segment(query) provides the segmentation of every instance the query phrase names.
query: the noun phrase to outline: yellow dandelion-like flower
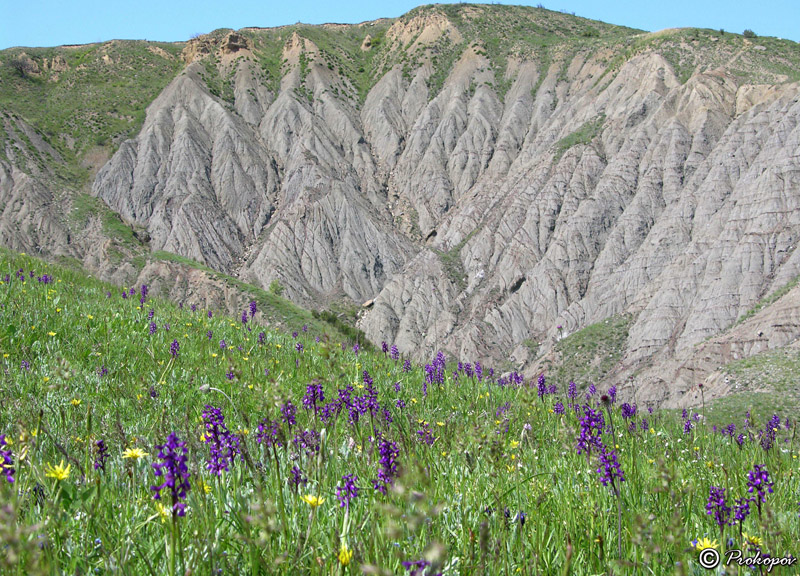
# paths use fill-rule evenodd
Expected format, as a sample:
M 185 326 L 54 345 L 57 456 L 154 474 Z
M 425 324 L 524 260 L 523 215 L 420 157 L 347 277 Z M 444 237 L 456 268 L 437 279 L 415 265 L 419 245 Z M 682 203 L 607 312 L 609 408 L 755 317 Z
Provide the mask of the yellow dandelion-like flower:
M 212 490 L 211 486 L 208 484 L 202 479 L 199 480 L 200 483 L 200 487 L 205 494 L 210 494 Z
M 712 541 L 705 537 L 697 540 L 692 543 L 692 544 L 696 550 L 701 551 L 705 549 L 712 548 L 716 550 L 718 547 L 718 543 L 716 539 Z
M 123 453 L 123 458 L 137 460 L 144 457 L 150 455 L 140 448 L 136 448 L 127 448 Z
M 763 539 L 757 536 L 751 535 L 744 533 L 743 535 L 745 543 L 754 546 L 763 547 Z
M 87 315 L 87 319 L 91 320 L 95 318 L 92 315 L 88 314 Z
M 338 555 L 338 559 L 340 564 L 345 567 L 349 565 L 352 559 L 354 552 L 350 549 L 343 543 L 339 551 Z
M 54 466 L 48 463 L 45 468 L 45 476 L 56 479 L 58 482 L 65 480 L 69 477 L 71 470 L 71 464 L 64 466 L 63 458 L 59 464 L 60 465 Z
M 80 405 L 81 404 L 81 400 L 76 398 L 73 398 L 70 402 L 70 404 L 76 407 Z
M 436 422 L 437 426 L 442 427 L 446 424 L 445 423 L 440 421 L 438 421 Z
M 319 506 L 324 503 L 325 499 L 318 496 L 308 494 L 300 497 L 301 499 L 309 505 L 313 510 Z
M 161 522 L 164 523 L 170 518 L 171 514 L 171 510 L 166 506 L 160 502 L 157 502 L 156 505 L 158 514 L 161 518 Z
M 56 333 L 52 331 L 48 332 L 48 335 L 51 336 L 51 337 L 56 335 Z
M 218 355 L 217 353 L 213 353 L 211 354 L 212 358 L 216 358 Z

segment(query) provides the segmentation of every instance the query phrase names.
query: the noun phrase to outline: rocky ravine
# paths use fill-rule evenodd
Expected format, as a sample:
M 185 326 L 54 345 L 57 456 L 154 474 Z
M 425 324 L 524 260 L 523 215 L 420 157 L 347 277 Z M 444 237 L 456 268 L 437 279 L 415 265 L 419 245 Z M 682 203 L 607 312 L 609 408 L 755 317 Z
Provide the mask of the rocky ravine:
M 269 32 L 280 40 L 280 77 L 273 78 L 263 63 L 262 32 L 249 30 L 192 41 L 183 52 L 188 65 L 150 105 L 140 134 L 125 142 L 96 176 L 91 192 L 127 220 L 148 229 L 151 248 L 172 251 L 265 287 L 277 279 L 292 299 L 313 307 L 341 298 L 370 303 L 359 324 L 372 341 L 396 342 L 401 351 L 426 359 L 438 347 L 461 358 L 536 372 L 531 342 L 543 358 L 559 337 L 618 313 L 633 317 L 623 358 L 607 379 L 617 381 L 635 377 L 638 398 L 671 405 L 686 401 L 682 394 L 716 369 L 697 360 L 698 344 L 722 333 L 764 296 L 800 274 L 795 248 L 800 237 L 800 87 L 764 66 L 770 49 L 740 38 L 723 50 L 708 30 L 694 37 L 631 33 L 626 54 L 580 31 L 566 32 L 562 43 L 504 55 L 502 64 L 470 26 L 496 7 L 422 8 L 396 21 L 343 27 L 370 38 L 357 41 L 374 74 L 363 92 L 321 38 L 294 28 Z M 531 22 L 555 26 L 552 14 L 530 9 Z M 673 48 L 694 56 L 693 66 L 673 57 Z M 222 93 L 210 78 L 210 69 L 224 80 Z M 800 333 L 795 325 L 781 345 L 793 342 Z M 574 27 L 588 22 L 557 14 Z M 443 78 L 441 68 L 445 54 L 453 55 Z

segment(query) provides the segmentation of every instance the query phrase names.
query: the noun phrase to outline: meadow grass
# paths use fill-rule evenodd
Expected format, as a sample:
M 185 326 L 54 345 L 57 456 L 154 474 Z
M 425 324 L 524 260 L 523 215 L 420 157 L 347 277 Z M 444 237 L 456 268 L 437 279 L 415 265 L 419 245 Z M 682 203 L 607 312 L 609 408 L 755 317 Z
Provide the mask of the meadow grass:
M 706 426 L 700 414 L 650 413 L 597 393 L 572 393 L 567 381 L 542 379 L 530 383 L 515 373 L 501 375 L 475 364 L 446 369 L 443 357 L 416 368 L 388 345 L 370 353 L 324 331 L 324 323 L 283 333 L 261 326 L 261 310 L 234 319 L 184 303 L 181 307 L 134 290 L 105 285 L 76 271 L 4 251 L 0 253 L 0 352 L 4 373 L 0 393 L 0 459 L 0 572 L 11 574 L 270 574 L 274 573 L 321 574 L 699 574 L 698 549 L 706 539 L 719 549 L 757 547 L 775 557 L 796 554 L 800 531 L 796 421 L 739 421 L 733 434 Z M 719 527 L 714 512 L 730 521 L 735 498 L 749 498 L 747 474 L 764 465 L 773 486 L 742 521 Z M 725 489 L 725 505 L 708 504 L 712 487 Z

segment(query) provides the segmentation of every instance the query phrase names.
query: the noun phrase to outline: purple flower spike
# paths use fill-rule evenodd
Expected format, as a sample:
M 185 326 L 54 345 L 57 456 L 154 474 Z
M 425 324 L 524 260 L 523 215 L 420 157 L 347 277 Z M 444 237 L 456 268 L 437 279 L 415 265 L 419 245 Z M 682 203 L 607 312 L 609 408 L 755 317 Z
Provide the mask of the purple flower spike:
M 7 448 L 6 435 L 0 435 L 0 461 L 2 464 L 0 468 L 5 475 L 8 483 L 14 483 L 15 479 L 14 477 L 15 471 L 13 457 L 13 451 Z
M 770 475 L 765 466 L 759 465 L 755 465 L 753 469 L 748 474 L 748 493 L 756 495 L 751 500 L 755 501 L 760 518 L 761 512 L 761 505 L 766 502 L 766 493 L 773 493 L 773 488 L 774 483 L 770 480 Z
M 95 449 L 96 455 L 94 463 L 94 470 L 100 470 L 101 472 L 105 472 L 105 464 L 108 457 L 108 449 L 103 440 L 102 439 L 95 442 Z
M 616 451 L 612 450 L 608 451 L 603 445 L 600 456 L 600 467 L 596 470 L 600 476 L 601 483 L 606 487 L 610 482 L 612 487 L 616 487 L 615 480 L 621 482 L 625 481 L 624 475 L 617 460 Z
M 204 442 L 209 445 L 210 454 L 207 463 L 207 469 L 218 476 L 224 471 L 228 471 L 230 466 L 239 454 L 239 438 L 228 430 L 224 422 L 224 417 L 220 410 L 210 405 L 206 405 L 202 417 L 205 427 Z
M 189 473 L 187 463 L 187 452 L 186 443 L 180 441 L 177 435 L 173 432 L 164 444 L 155 446 L 160 450 L 158 456 L 161 462 L 152 464 L 156 477 L 164 480 L 162 484 L 150 486 L 155 493 L 153 498 L 160 501 L 162 490 L 168 489 L 171 495 L 173 516 L 185 516 L 186 504 L 183 502 L 191 488 L 189 481 Z
M 343 485 L 341 486 L 337 486 L 336 492 L 336 496 L 340 503 L 340 507 L 349 508 L 350 502 L 358 496 L 358 488 L 356 484 L 358 480 L 357 476 L 353 474 L 343 475 L 342 479 Z
M 711 486 L 709 492 L 709 497 L 706 508 L 707 514 L 713 516 L 718 526 L 722 527 L 729 524 L 732 509 L 726 504 L 725 495 L 725 489 L 720 487 Z
M 375 489 L 385 495 L 387 492 L 387 486 L 392 484 L 398 473 L 396 460 L 399 455 L 399 449 L 396 443 L 392 442 L 385 438 L 379 436 L 378 443 L 378 450 L 380 457 L 379 463 L 380 467 L 377 479 L 372 482 Z

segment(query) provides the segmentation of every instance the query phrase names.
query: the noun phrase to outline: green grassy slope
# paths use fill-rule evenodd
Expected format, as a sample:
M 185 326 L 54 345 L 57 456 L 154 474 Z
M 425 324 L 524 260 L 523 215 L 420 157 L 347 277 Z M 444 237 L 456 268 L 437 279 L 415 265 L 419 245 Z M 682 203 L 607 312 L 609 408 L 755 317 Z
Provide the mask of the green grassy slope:
M 705 538 L 720 549 L 730 537 L 737 547 L 757 546 L 774 557 L 788 554 L 799 539 L 796 422 L 776 427 L 772 443 L 762 441 L 766 422 L 758 418 L 742 431 L 742 444 L 695 421 L 688 433 L 677 416 L 598 404 L 597 395 L 576 413 L 604 413 L 603 433 L 591 428 L 592 453 L 576 453 L 581 426 L 561 380 L 555 393 L 540 394 L 536 384 L 501 385 L 488 373 L 442 371 L 426 381 L 425 371 L 383 353 L 360 350 L 323 325 L 298 326 L 296 336 L 261 327 L 261 311 L 252 323 L 148 297 L 142 306 L 139 290 L 123 299 L 120 290 L 69 269 L 0 250 L 0 464 L 0 542 L 0 572 L 33 574 L 130 572 L 140 574 L 228 573 L 267 574 L 288 570 L 312 573 L 407 573 L 411 562 L 431 562 L 429 573 L 474 574 L 569 573 L 574 575 L 610 573 L 674 574 L 676 564 L 698 574 L 698 552 L 690 542 Z M 720 529 L 706 509 L 710 487 L 724 487 L 727 501 L 748 496 L 747 482 L 754 465 L 764 466 L 774 487 L 741 523 Z M 186 445 L 172 454 L 189 483 L 185 495 L 164 487 L 157 501 L 152 487 L 164 483 L 151 465 L 165 462 L 164 442 L 173 433 Z M 612 482 L 602 483 L 614 460 L 620 464 Z M 602 443 L 608 465 L 597 458 Z

